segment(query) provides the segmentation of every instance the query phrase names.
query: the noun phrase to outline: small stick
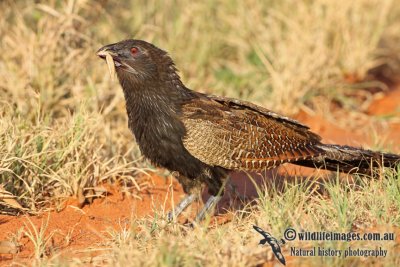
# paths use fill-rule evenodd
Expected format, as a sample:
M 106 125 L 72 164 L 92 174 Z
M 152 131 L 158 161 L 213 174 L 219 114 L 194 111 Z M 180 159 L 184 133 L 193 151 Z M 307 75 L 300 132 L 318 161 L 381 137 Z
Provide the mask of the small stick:
M 113 58 L 109 53 L 106 53 L 106 60 L 109 71 L 111 78 L 112 82 L 114 80 L 115 72 L 116 72 L 115 70 L 115 66 Z

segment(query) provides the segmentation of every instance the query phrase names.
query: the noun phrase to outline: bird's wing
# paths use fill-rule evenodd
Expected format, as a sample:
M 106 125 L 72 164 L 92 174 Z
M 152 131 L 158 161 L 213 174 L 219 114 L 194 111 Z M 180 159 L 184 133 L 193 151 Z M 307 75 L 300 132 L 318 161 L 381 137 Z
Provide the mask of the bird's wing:
M 253 228 L 265 238 L 270 245 L 271 245 L 272 241 L 273 241 L 277 244 L 279 245 L 277 240 L 268 232 L 264 231 L 264 230 L 257 226 L 253 225 Z
M 194 157 L 211 166 L 219 166 L 227 169 L 248 170 L 262 170 L 276 166 L 281 163 L 310 158 L 323 153 L 314 145 L 319 143 L 321 137 L 309 131 L 309 128 L 295 121 L 250 103 L 228 98 L 200 95 L 199 98 L 193 99 L 182 106 L 182 120 L 186 129 L 186 134 L 183 139 L 184 146 Z
M 252 110 L 264 116 L 271 118 L 273 118 L 284 123 L 292 124 L 294 126 L 305 129 L 309 129 L 309 127 L 295 120 L 290 118 L 274 112 L 265 108 L 254 104 L 250 102 L 236 99 L 232 98 L 225 97 L 213 95 L 202 95 L 204 96 L 217 102 L 218 102 L 223 105 L 228 106 L 232 108 L 239 109 L 245 109 Z
M 259 227 L 255 225 L 253 225 L 253 228 L 259 233 L 265 237 L 271 236 L 270 235 L 269 233 L 264 231 L 264 230 Z

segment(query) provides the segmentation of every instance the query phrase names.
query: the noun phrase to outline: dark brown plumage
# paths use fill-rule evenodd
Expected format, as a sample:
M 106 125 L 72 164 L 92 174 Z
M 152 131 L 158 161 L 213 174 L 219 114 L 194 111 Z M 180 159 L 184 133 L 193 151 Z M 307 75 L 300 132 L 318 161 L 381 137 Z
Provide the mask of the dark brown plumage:
M 123 89 L 129 121 L 129 125 L 144 156 L 157 165 L 178 173 L 177 178 L 182 184 L 186 193 L 190 194 L 202 184 L 206 184 L 211 195 L 217 196 L 230 172 L 234 170 L 259 171 L 275 167 L 287 162 L 309 167 L 320 167 L 336 171 L 365 173 L 370 174 L 372 169 L 379 166 L 393 167 L 400 159 L 399 155 L 371 151 L 345 146 L 323 144 L 320 137 L 310 131 L 308 127 L 298 122 L 248 102 L 222 97 L 202 94 L 186 88 L 181 81 L 173 62 L 166 52 L 149 43 L 139 40 L 127 40 L 105 46 L 98 51 L 98 55 L 104 59 L 107 53 L 113 57 L 118 78 Z M 207 211 L 220 199 L 215 196 L 196 219 L 201 219 Z M 195 197 L 191 196 L 178 205 L 176 215 L 180 213 Z

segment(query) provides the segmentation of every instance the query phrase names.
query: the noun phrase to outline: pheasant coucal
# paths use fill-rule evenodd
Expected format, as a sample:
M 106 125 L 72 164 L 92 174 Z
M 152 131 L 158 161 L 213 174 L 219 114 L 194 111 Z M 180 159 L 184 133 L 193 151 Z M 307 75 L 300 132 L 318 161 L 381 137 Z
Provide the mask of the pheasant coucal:
M 126 40 L 105 46 L 98 50 L 98 56 L 114 64 L 118 78 L 124 93 L 130 129 L 133 133 L 143 155 L 156 165 L 163 167 L 175 173 L 185 192 L 188 196 L 169 214 L 169 218 L 177 216 L 197 198 L 196 190 L 206 184 L 211 195 L 198 215 L 196 221 L 202 220 L 207 212 L 219 201 L 223 192 L 223 186 L 227 180 L 231 171 L 239 170 L 248 171 L 260 171 L 276 167 L 287 162 L 307 167 L 322 168 L 335 171 L 371 174 L 371 170 L 380 166 L 393 167 L 400 161 L 400 155 L 377 152 L 346 146 L 323 144 L 320 137 L 303 124 L 251 103 L 231 98 L 203 94 L 189 89 L 182 82 L 172 59 L 166 52 L 150 43 L 140 40 Z

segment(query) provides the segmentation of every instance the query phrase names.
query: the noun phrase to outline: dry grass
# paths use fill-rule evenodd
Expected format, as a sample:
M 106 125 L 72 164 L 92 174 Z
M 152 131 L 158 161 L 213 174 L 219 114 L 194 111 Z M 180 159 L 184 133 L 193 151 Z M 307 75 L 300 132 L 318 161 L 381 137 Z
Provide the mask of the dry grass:
M 138 151 L 126 126 L 122 95 L 113 93 L 119 88 L 112 88 L 108 78 L 104 79 L 104 69 L 100 68 L 94 52 L 97 45 L 93 43 L 89 29 L 89 21 L 94 19 L 94 11 L 89 3 L 71 1 L 54 4 L 36 4 L 24 5 L 22 1 L 15 3 L 7 1 L 2 3 L 3 20 L 1 27 L 2 42 L 1 47 L 0 83 L 2 95 L 0 140 L 1 174 L 0 178 L 6 189 L 19 197 L 24 206 L 34 211 L 52 201 L 78 194 L 79 188 L 92 187 L 101 182 L 108 181 L 114 182 L 120 179 L 134 179 L 138 170 L 142 171 L 145 166 L 138 162 Z M 96 3 L 94 7 L 101 8 Z
M 399 232 L 392 226 L 400 226 L 400 184 L 399 173 L 387 172 L 385 181 L 372 180 L 367 177 L 358 177 L 339 180 L 335 174 L 320 181 L 309 180 L 286 182 L 277 187 L 273 180 L 259 188 L 260 197 L 241 210 L 232 212 L 232 221 L 223 225 L 205 224 L 193 229 L 188 229 L 177 223 L 168 224 L 165 222 L 166 214 L 161 210 L 154 209 L 155 216 L 144 218 L 131 217 L 131 223 L 121 224 L 119 229 L 112 229 L 104 232 L 105 244 L 95 245 L 85 250 L 102 252 L 99 256 L 87 258 L 83 257 L 66 260 L 57 256 L 39 261 L 48 265 L 66 264 L 72 266 L 90 263 L 111 266 L 127 266 L 134 263 L 140 266 L 256 266 L 273 259 L 273 254 L 268 247 L 257 246 L 261 236 L 253 230 L 252 225 L 257 224 L 277 238 L 283 237 L 284 230 L 288 227 L 301 231 L 356 232 Z M 349 242 L 331 241 L 296 241 L 288 242 L 283 248 L 283 253 L 292 266 L 345 266 L 352 265 L 375 266 L 379 259 L 379 266 L 398 266 L 400 260 L 396 241 L 353 241 Z M 309 248 L 315 246 L 337 249 L 355 248 L 372 249 L 379 247 L 388 250 L 388 255 L 383 259 L 357 257 L 349 258 L 327 257 L 289 257 L 291 246 Z
M 315 96 L 336 100 L 351 107 L 344 93 L 361 88 L 359 84 L 349 84 L 345 82 L 349 76 L 362 81 L 370 69 L 384 65 L 392 71 L 399 70 L 400 8 L 393 0 L 318 1 L 214 1 L 200 2 L 144 0 L 119 2 L 79 0 L 17 1 L 0 1 L 0 95 L 0 183 L 19 200 L 23 207 L 33 212 L 72 195 L 78 195 L 81 190 L 105 182 L 133 183 L 136 175 L 150 167 L 140 159 L 138 150 L 127 127 L 123 96 L 118 84 L 106 74 L 106 66 L 96 58 L 95 52 L 101 45 L 132 37 L 148 40 L 157 44 L 170 52 L 182 73 L 183 79 L 190 88 L 247 99 L 287 114 L 294 114 L 302 104 L 311 103 Z M 247 217 L 236 215 L 234 222 L 209 231 L 203 228 L 190 232 L 175 229 L 177 224 L 165 229 L 148 230 L 155 226 L 142 218 L 129 229 L 130 236 L 122 243 L 114 241 L 110 262 L 114 265 L 126 266 L 134 259 L 146 265 L 172 266 L 179 265 L 253 265 L 266 259 L 265 251 L 256 247 L 256 240 L 250 226 L 255 221 L 278 236 L 286 226 L 304 227 L 311 230 L 330 226 L 329 230 L 358 229 L 375 225 L 399 225 L 399 185 L 396 179 L 388 179 L 386 183 L 366 182 L 359 187 L 335 184 L 327 185 L 327 197 L 311 193 L 309 187 L 302 183 L 291 185 L 282 192 L 267 191 Z M 393 254 L 386 264 L 399 263 L 398 257 Z

